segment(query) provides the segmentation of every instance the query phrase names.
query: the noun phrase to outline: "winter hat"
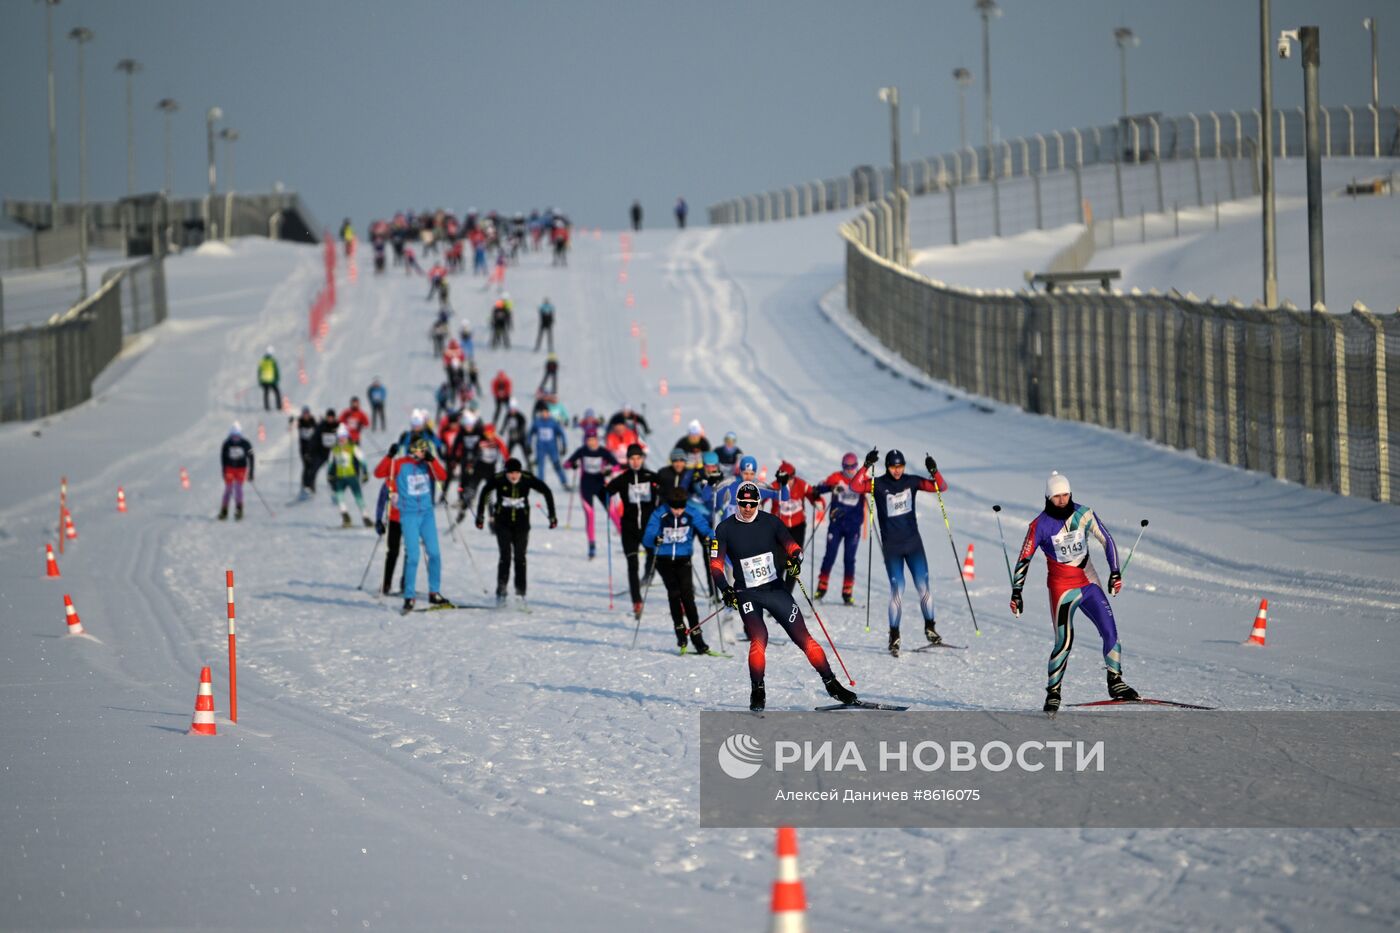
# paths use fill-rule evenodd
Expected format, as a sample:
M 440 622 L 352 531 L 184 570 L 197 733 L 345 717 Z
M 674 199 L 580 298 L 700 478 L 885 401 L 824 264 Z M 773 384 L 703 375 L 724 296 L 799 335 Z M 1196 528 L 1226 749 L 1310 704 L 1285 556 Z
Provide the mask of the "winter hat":
M 724 443 L 731 445 L 737 444 L 737 436 L 735 432 L 731 431 L 724 434 Z
M 582 434 L 584 440 L 593 439 L 598 439 L 599 435 L 596 427 L 589 425 L 584 427 Z
M 242 435 L 241 426 L 236 420 L 232 425 L 229 432 L 229 436 L 234 437 L 238 437 Z
M 1070 482 L 1067 477 L 1054 470 L 1046 480 L 1045 495 L 1046 499 L 1051 498 L 1056 495 L 1067 495 L 1071 494 L 1071 487 Z
M 636 443 L 633 443 L 628 446 L 626 453 L 627 457 L 638 456 L 645 456 L 645 452 L 641 445 Z
M 853 452 L 848 452 L 842 457 L 841 465 L 843 469 L 855 469 L 859 462 L 857 455 Z
M 274 355 L 274 348 L 272 345 L 268 345 L 265 351 L 265 355 L 270 356 Z
M 703 454 L 702 460 L 704 465 L 709 466 L 714 466 L 719 464 L 719 459 L 717 453 L 709 451 Z
M 342 424 L 337 427 L 336 434 L 337 439 L 348 439 L 350 435 L 347 425 Z
M 757 472 L 757 462 L 755 457 L 751 456 L 743 456 L 739 462 L 739 468 L 740 472 L 752 471 Z
M 522 466 L 521 462 L 518 458 L 512 457 L 505 461 L 504 468 L 504 472 L 518 472 L 522 471 Z
M 667 498 L 668 504 L 672 506 L 683 506 L 688 500 L 688 494 L 686 490 L 680 487 L 673 487 L 668 493 Z
M 758 487 L 753 482 L 744 482 L 739 487 L 736 493 L 735 500 L 738 503 L 758 503 L 761 498 Z
M 414 409 L 411 414 L 411 418 L 410 423 L 412 428 L 420 428 L 424 426 L 426 421 L 426 413 L 420 409 Z
M 784 475 L 791 476 L 795 474 L 795 467 L 790 462 L 782 461 L 777 471 L 778 475 Z
M 902 466 L 906 463 L 905 458 L 901 451 L 894 449 L 890 449 L 885 456 L 885 465 L 887 469 L 894 466 Z
M 518 410 L 518 403 L 515 398 L 511 398 L 508 404 L 509 410 L 514 411 Z
M 692 420 L 688 425 L 687 429 L 689 434 L 694 435 L 703 435 L 703 429 L 701 423 L 697 420 Z
M 673 462 L 678 461 L 686 461 L 686 453 L 680 448 L 678 447 L 671 450 L 669 457 L 669 461 Z

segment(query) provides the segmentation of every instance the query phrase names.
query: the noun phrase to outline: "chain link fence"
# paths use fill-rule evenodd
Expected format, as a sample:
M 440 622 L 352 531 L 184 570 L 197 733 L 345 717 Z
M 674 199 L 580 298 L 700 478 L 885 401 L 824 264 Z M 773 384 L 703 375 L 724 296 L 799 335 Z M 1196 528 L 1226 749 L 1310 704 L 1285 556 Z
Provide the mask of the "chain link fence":
M 840 228 L 847 245 L 846 300 L 851 313 L 884 344 L 933 377 L 966 390 L 1037 413 L 1126 431 L 1199 456 L 1342 494 L 1400 504 L 1400 476 L 1390 454 L 1400 435 L 1400 314 L 1375 315 L 1359 304 L 1347 315 L 1200 302 L 1178 296 L 1107 294 L 1070 289 L 1048 294 L 970 291 L 942 285 L 883 258 L 892 242 L 891 209 L 882 202 Z
M 98 290 L 81 303 L 43 323 L 0 334 L 0 421 L 28 420 L 43 417 L 77 405 L 91 397 L 93 380 L 121 352 L 125 338 L 163 322 L 168 314 L 163 261 L 155 258 L 134 265 L 109 271 Z

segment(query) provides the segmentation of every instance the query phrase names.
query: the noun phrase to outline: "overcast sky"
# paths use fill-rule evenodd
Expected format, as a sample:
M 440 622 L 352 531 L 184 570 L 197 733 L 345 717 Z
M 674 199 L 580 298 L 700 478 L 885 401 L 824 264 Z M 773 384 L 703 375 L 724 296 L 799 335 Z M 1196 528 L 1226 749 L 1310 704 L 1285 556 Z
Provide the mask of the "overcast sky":
M 358 225 L 403 207 L 526 209 L 556 204 L 586 225 L 621 226 L 634 196 L 644 202 L 649 222 L 667 223 L 674 198 L 685 194 L 699 220 L 706 205 L 726 197 L 832 175 L 888 159 L 888 110 L 875 98 L 878 86 L 893 83 L 901 89 L 905 157 L 944 152 L 957 145 L 957 97 L 951 71 L 962 64 L 977 76 L 969 97 L 969 136 L 982 138 L 980 24 L 971 0 L 907 2 L 667 2 L 663 0 L 439 2 L 416 0 L 64 0 L 54 11 L 61 198 L 75 200 L 78 190 L 76 50 L 66 33 L 81 24 L 96 34 L 86 47 L 91 195 L 95 201 L 122 195 L 126 184 L 124 81 L 114 63 L 129 56 L 145 64 L 135 83 L 139 190 L 163 184 L 162 97 L 175 97 L 183 108 L 174 118 L 175 187 L 182 196 L 206 190 L 204 112 L 217 104 L 237 131 L 234 180 L 240 190 L 268 190 L 276 180 L 300 192 L 324 226 L 350 214 Z M 1118 61 L 1111 30 L 1124 23 L 1142 38 L 1130 54 L 1130 108 L 1135 112 L 1246 109 L 1258 105 L 1258 3 L 1252 0 L 1006 0 L 992 30 L 994 122 L 1002 137 L 1113 121 L 1119 110 Z M 0 0 L 0 194 L 46 200 L 48 188 L 44 12 L 37 0 Z M 1369 40 L 1361 18 L 1380 16 L 1382 103 L 1400 103 L 1400 5 L 1393 0 L 1273 0 L 1274 28 L 1321 25 L 1324 104 L 1366 104 L 1370 96 Z M 1302 72 L 1296 57 L 1275 64 L 1276 102 L 1286 108 L 1301 103 Z

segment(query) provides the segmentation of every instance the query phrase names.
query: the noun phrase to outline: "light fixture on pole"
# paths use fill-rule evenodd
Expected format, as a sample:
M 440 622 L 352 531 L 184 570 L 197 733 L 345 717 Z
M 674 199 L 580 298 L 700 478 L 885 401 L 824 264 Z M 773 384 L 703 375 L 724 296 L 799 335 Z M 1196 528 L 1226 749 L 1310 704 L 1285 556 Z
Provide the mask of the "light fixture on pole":
M 180 105 L 174 98 L 164 98 L 157 103 L 156 108 L 165 114 L 164 126 L 165 134 L 164 138 L 165 172 L 164 193 L 168 197 L 173 196 L 173 184 L 171 150 L 172 142 L 172 136 L 171 119 L 174 112 L 178 111 Z
M 217 192 L 217 177 L 215 155 L 215 140 L 214 124 L 223 118 L 223 111 L 216 106 L 209 109 L 206 116 L 207 124 L 208 183 L 210 196 L 213 197 Z
M 227 177 L 226 187 L 231 192 L 235 190 L 234 159 L 234 144 L 239 138 L 239 132 L 235 129 L 226 127 L 220 131 L 219 136 L 225 143 L 225 170 Z
M 127 169 L 127 194 L 131 197 L 135 192 L 135 156 L 133 102 L 133 75 L 143 69 L 139 61 L 127 57 L 117 63 L 116 70 L 126 73 Z
M 1140 40 L 1131 29 L 1125 26 L 1121 26 L 1114 29 L 1113 36 L 1118 47 L 1120 60 L 1121 114 L 1125 118 L 1129 116 L 1128 97 L 1127 60 L 1127 48 L 1139 46 Z
M 992 186 L 994 235 L 999 237 L 1001 233 L 997 157 L 994 149 L 991 86 L 990 43 L 990 19 L 1000 17 L 1002 13 L 995 0 L 976 0 L 975 6 L 982 20 L 983 88 L 984 110 L 984 133 L 988 162 L 988 176 Z
M 902 188 L 899 125 L 899 97 L 898 88 L 893 86 L 879 88 L 878 99 L 890 105 L 891 126 L 892 195 L 891 202 L 895 221 L 894 228 L 895 242 L 892 249 L 893 259 L 897 264 L 905 265 L 907 257 L 907 225 L 905 221 L 903 192 Z
M 79 260 L 81 297 L 85 299 L 88 294 L 87 261 L 88 257 L 87 152 L 83 46 L 94 38 L 93 31 L 80 26 L 70 30 L 68 37 L 78 45 L 77 63 L 79 118 Z
M 53 63 L 52 8 L 58 4 L 60 0 L 45 0 L 45 13 L 47 68 L 48 136 L 49 146 L 50 228 L 58 225 L 59 196 L 57 142 L 56 117 L 56 95 Z
M 958 88 L 959 112 L 959 129 L 960 149 L 967 149 L 966 112 L 966 89 L 973 81 L 972 73 L 964 67 L 957 67 L 952 74 Z
M 1380 158 L 1378 62 L 1378 48 L 1377 21 L 1373 16 L 1363 19 L 1363 26 L 1370 34 L 1371 56 L 1371 95 L 1373 130 L 1373 158 Z

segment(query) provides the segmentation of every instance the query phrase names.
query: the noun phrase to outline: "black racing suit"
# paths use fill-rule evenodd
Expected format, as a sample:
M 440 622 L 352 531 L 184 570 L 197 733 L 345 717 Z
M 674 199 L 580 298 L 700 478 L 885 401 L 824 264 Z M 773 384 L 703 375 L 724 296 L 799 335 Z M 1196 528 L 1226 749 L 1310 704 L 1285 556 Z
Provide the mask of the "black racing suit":
M 527 583 L 526 556 L 530 525 L 530 510 L 529 493 L 532 489 L 544 496 L 551 528 L 557 524 L 553 495 L 548 486 L 531 474 L 523 472 L 519 481 L 513 484 L 503 472 L 492 477 L 483 484 L 477 504 L 477 524 L 480 528 L 485 520 L 488 498 L 495 497 L 489 515 L 499 548 L 497 587 L 497 598 L 506 596 L 512 562 L 514 563 L 516 594 L 525 596 Z
M 644 467 L 639 470 L 627 469 L 613 477 L 604 487 L 605 497 L 621 496 L 622 510 L 620 527 L 622 544 L 627 563 L 628 583 L 633 606 L 642 602 L 641 583 L 638 572 L 639 553 L 642 549 L 642 534 L 658 502 L 659 491 L 658 476 L 652 471 Z M 654 571 L 655 553 L 646 551 L 645 575 L 649 577 Z

